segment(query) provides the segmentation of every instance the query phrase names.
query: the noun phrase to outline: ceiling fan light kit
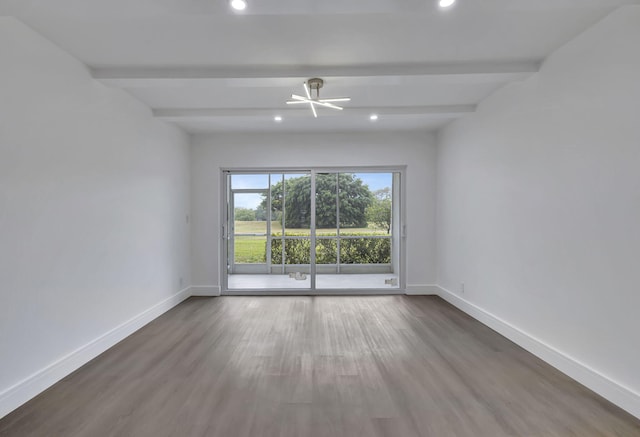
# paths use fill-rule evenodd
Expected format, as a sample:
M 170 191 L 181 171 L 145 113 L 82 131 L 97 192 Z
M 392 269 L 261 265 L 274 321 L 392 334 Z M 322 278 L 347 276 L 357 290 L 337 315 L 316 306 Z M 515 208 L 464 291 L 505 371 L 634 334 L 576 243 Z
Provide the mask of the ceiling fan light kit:
M 292 94 L 291 99 L 286 101 L 286 103 L 291 105 L 300 104 L 309 104 L 310 107 L 315 118 L 318 117 L 316 106 L 324 107 L 336 110 L 343 110 L 344 108 L 333 103 L 339 102 L 347 102 L 352 99 L 349 97 L 337 97 L 320 99 L 319 95 L 319 91 L 324 85 L 324 80 L 319 78 L 312 78 L 303 83 L 306 97 L 294 94 Z M 315 91 L 315 97 L 313 97 L 313 91 Z

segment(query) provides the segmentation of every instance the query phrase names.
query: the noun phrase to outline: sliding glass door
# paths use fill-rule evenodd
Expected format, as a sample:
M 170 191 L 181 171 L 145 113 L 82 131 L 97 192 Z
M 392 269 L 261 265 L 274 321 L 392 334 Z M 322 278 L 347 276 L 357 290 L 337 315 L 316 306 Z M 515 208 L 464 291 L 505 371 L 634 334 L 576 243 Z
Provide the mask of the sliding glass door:
M 292 289 L 311 289 L 310 270 L 310 249 L 311 173 L 257 173 L 229 172 L 225 175 L 226 189 L 226 226 L 228 231 L 224 233 L 226 242 L 226 289 L 231 290 Z M 299 230 L 286 230 L 291 222 L 286 216 L 295 216 Z M 296 184 L 295 196 L 291 196 L 286 190 L 292 186 L 291 180 Z
M 393 172 L 337 172 L 335 173 L 318 173 L 316 179 L 316 286 L 320 289 L 343 289 L 396 288 L 399 282 L 392 263 L 393 229 L 393 210 L 392 206 L 393 180 Z
M 400 197 L 401 171 L 348 169 L 332 170 L 310 169 L 302 171 L 226 171 L 224 176 L 225 184 L 225 242 L 223 255 L 226 262 L 224 291 L 315 290 L 398 290 L 401 282 Z

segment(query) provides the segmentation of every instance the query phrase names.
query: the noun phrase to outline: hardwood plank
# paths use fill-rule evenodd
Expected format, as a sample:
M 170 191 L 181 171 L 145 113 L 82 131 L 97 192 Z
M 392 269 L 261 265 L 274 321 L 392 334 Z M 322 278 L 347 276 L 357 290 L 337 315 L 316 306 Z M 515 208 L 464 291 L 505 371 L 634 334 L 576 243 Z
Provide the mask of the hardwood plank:
M 326 297 L 230 297 L 189 299 L 117 345 L 0 421 L 0 436 L 257 436 L 366 437 L 474 436 L 640 436 L 640 421 L 618 408 L 437 297 L 380 296 Z

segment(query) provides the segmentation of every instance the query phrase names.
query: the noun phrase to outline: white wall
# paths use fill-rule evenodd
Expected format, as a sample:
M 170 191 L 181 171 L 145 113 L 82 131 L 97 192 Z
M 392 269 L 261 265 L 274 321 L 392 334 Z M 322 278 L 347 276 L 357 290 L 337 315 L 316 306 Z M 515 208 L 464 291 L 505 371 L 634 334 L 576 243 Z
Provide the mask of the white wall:
M 220 233 L 220 168 L 346 166 L 407 165 L 407 208 L 405 220 L 407 227 L 407 285 L 411 290 L 422 291 L 435 282 L 435 138 L 429 133 L 367 133 L 317 134 L 231 134 L 194 136 L 192 144 L 192 272 L 194 286 L 219 287 L 221 279 L 219 275 Z
M 91 79 L 85 66 L 13 18 L 0 18 L 0 417 L 28 394 L 22 389 L 37 379 L 32 395 L 62 372 L 58 366 L 52 374 L 48 366 L 157 304 L 175 295 L 180 290 L 179 277 L 189 286 L 189 230 L 184 216 L 189 210 L 189 139 L 182 131 L 154 120 L 147 108 L 122 91 L 107 88 Z M 48 368 L 43 381 L 38 372 Z
M 525 82 L 508 86 L 484 102 L 477 113 L 454 123 L 440 133 L 438 155 L 438 257 L 440 285 L 621 386 L 629 402 L 625 407 L 640 415 L 640 281 L 640 6 L 622 8 L 547 58 L 540 73 Z M 461 294 L 461 282 L 465 283 L 465 294 Z

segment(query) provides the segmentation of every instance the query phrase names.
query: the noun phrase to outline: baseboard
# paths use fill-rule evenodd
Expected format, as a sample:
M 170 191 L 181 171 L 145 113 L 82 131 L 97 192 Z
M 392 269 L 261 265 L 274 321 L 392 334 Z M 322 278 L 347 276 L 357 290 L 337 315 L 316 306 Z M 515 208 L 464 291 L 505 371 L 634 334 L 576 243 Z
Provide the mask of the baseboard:
M 310 290 L 298 290 L 282 289 L 263 291 L 257 289 L 255 290 L 231 290 L 224 293 L 225 296 L 267 296 L 271 297 L 278 296 L 361 296 L 377 296 L 400 295 L 405 295 L 404 291 L 397 289 L 378 289 L 374 290 L 368 289 L 350 289 Z
M 438 295 L 439 289 L 438 285 L 407 285 L 405 291 L 406 295 Z
M 191 286 L 190 289 L 191 296 L 206 296 L 215 297 L 221 295 L 221 286 Z
M 499 333 L 598 394 L 636 417 L 640 418 L 640 395 L 632 390 L 615 381 L 573 358 L 470 302 L 452 292 L 441 287 L 437 287 L 439 296 L 448 302 Z
M 102 353 L 186 299 L 191 296 L 189 287 L 162 301 L 74 351 L 0 393 L 0 419 L 77 369 Z

